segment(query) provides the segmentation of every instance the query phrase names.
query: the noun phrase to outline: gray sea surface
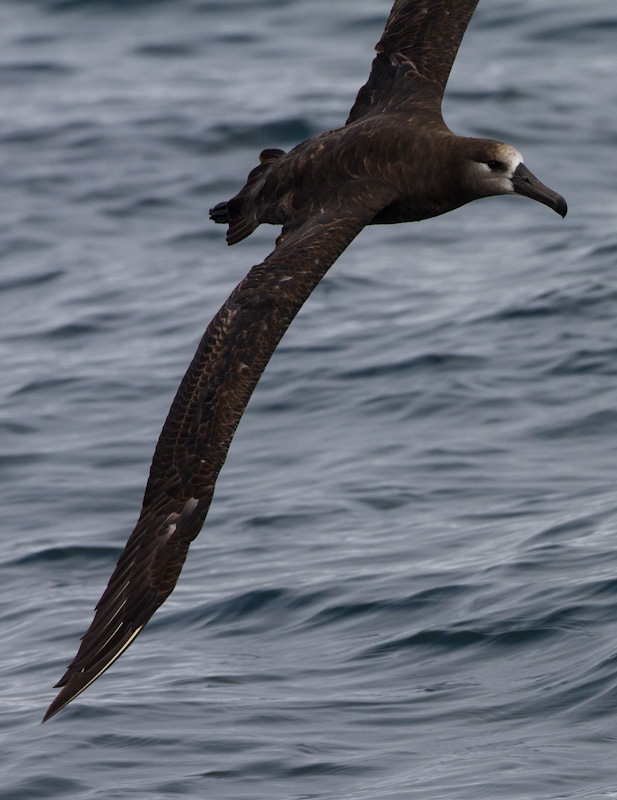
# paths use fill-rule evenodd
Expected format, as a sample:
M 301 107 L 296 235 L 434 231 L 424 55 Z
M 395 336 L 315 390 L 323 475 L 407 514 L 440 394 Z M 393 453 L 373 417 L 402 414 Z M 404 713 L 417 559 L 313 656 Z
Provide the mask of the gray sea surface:
M 138 515 L 153 449 L 171 400 L 205 326 L 239 279 L 271 250 L 277 230 L 263 228 L 234 248 L 224 246 L 224 228 L 208 222 L 208 208 L 239 190 L 263 147 L 288 147 L 342 123 L 368 70 L 391 0 L 1 0 L 0 19 L 0 466 L 2 521 L 0 560 L 0 799 L 427 800 L 617 798 L 617 7 L 612 0 L 481 0 L 455 64 L 444 106 L 445 119 L 456 133 L 502 139 L 521 149 L 532 172 L 569 200 L 567 219 L 521 197 L 489 199 L 426 223 L 366 229 L 326 276 L 284 338 L 256 391 L 232 445 L 204 531 L 193 546 L 177 589 L 135 643 L 108 673 L 44 727 L 39 723 Z

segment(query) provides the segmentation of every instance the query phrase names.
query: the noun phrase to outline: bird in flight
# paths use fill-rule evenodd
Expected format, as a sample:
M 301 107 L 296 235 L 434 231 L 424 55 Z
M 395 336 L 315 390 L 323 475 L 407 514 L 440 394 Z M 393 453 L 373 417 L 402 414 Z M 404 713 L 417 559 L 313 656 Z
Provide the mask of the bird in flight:
M 366 225 L 419 221 L 448 212 L 479 198 L 515 193 L 541 202 L 564 217 L 567 211 L 565 199 L 541 183 L 528 169 L 516 148 L 497 141 L 457 136 L 444 123 L 440 107 L 451 67 L 478 0 L 395 0 L 367 81 L 360 90 L 344 126 L 311 138 L 286 153 L 275 149 L 265 150 L 238 195 L 210 210 L 214 222 L 228 225 L 227 242 L 235 245 L 263 223 L 283 226 L 273 251 L 240 282 L 209 324 L 175 396 L 155 450 L 138 522 L 96 607 L 95 615 L 70 666 L 56 686 L 61 688 L 42 721 L 49 719 L 100 677 L 131 644 L 176 585 L 190 545 L 201 530 L 235 430 L 258 381 L 286 329 L 326 272 Z

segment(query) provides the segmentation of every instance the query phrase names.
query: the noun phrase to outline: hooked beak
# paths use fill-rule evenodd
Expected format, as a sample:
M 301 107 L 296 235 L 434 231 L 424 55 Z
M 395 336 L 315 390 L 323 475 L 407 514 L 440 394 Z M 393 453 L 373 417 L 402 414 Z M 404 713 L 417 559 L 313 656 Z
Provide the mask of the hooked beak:
M 566 216 L 567 210 L 567 205 L 564 198 L 540 182 L 522 162 L 516 169 L 511 179 L 512 184 L 515 192 L 528 197 L 546 205 L 560 215 L 562 218 Z

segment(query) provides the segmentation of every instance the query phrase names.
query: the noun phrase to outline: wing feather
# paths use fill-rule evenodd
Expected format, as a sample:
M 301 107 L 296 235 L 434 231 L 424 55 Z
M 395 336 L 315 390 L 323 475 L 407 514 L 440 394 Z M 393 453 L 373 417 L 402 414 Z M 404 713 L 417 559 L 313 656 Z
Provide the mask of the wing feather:
M 45 715 L 45 722 L 90 685 L 123 653 L 175 587 L 190 545 L 201 529 L 214 492 L 214 486 L 235 431 L 253 391 L 279 341 L 306 299 L 338 256 L 373 217 L 376 209 L 343 214 L 337 208 L 310 218 L 305 224 L 285 229 L 274 251 L 263 263 L 255 266 L 235 289 L 208 326 L 175 397 L 155 451 L 139 520 L 97 605 L 95 616 L 72 663 L 56 686 L 62 688 Z
M 387 112 L 410 112 L 415 114 L 440 115 L 441 102 L 452 66 L 464 35 L 479 0 L 396 0 L 389 16 L 383 35 L 376 47 L 377 54 L 368 81 L 360 90 L 346 124 L 370 115 Z

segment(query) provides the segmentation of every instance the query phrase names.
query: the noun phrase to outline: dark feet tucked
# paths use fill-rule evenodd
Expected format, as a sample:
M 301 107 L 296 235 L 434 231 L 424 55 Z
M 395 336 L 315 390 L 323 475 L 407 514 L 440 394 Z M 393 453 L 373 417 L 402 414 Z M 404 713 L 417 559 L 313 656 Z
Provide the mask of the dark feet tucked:
M 210 209 L 210 219 L 218 224 L 228 224 L 229 220 L 227 206 L 227 202 L 225 201 L 217 204 L 214 208 Z

